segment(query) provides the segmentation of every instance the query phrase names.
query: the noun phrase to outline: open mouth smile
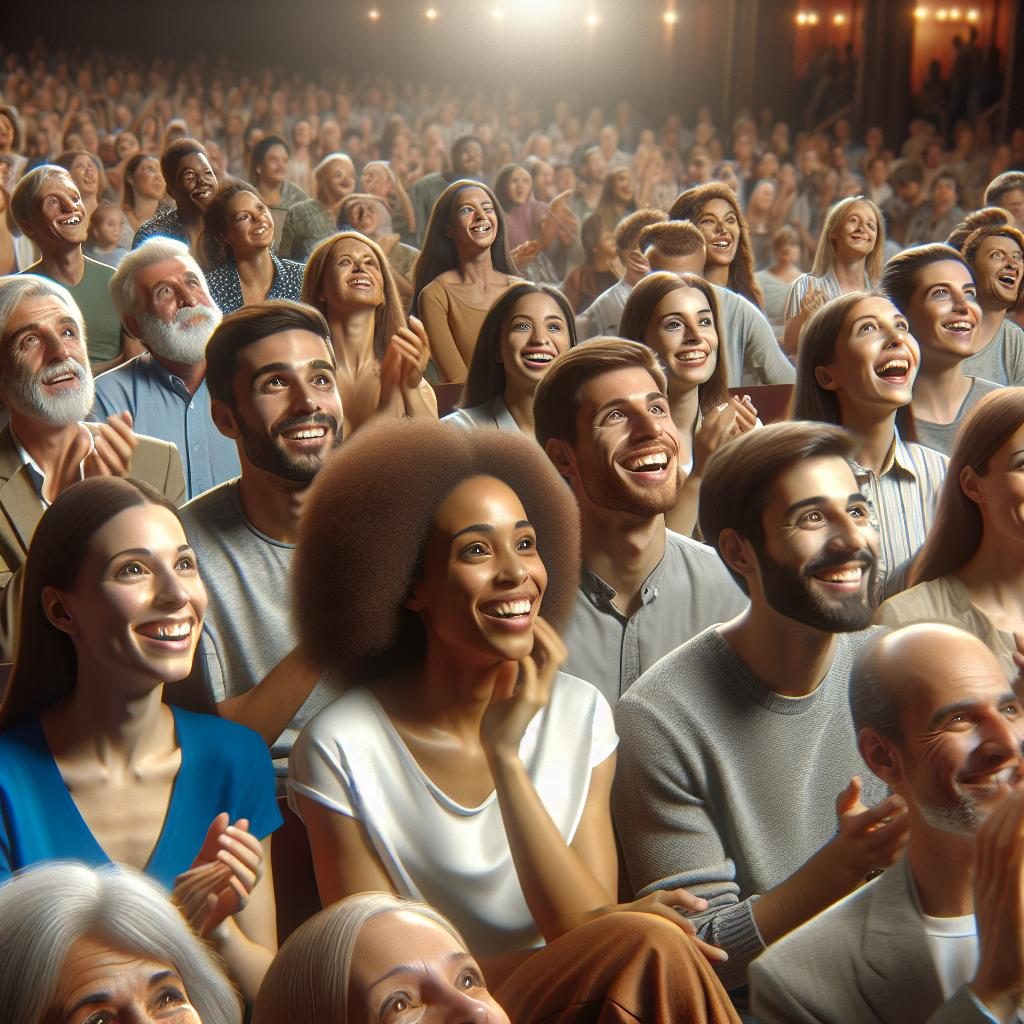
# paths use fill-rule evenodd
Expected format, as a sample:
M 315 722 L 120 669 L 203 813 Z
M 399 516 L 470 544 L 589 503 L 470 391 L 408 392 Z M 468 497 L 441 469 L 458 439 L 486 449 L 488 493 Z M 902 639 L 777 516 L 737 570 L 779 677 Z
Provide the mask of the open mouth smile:
M 620 464 L 624 469 L 632 474 L 657 474 L 666 470 L 671 460 L 670 454 L 661 448 L 657 450 L 649 450 L 633 454 L 621 460 Z
M 909 380 L 911 365 L 910 360 L 901 357 L 887 359 L 873 368 L 876 376 L 891 383 L 904 384 Z

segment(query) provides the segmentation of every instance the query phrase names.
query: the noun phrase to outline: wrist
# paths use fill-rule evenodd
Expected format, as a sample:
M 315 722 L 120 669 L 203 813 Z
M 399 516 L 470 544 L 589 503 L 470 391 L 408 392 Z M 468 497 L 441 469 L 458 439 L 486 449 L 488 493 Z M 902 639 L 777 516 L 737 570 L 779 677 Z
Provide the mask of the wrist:
M 1009 990 L 991 985 L 977 975 L 968 985 L 968 990 L 983 1007 L 1001 1022 L 1008 1022 L 1012 1021 L 1019 1005 L 1021 993 L 1016 989 Z M 978 974 L 982 973 L 981 967 Z

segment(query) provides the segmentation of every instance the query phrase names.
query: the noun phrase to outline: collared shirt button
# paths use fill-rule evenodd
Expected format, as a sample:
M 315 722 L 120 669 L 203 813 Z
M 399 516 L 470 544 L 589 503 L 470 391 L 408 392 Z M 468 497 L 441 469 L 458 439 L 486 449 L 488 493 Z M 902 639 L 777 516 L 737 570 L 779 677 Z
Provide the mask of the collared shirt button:
M 195 444 L 194 446 L 193 444 L 193 450 L 196 454 L 200 452 L 200 446 L 199 444 Z

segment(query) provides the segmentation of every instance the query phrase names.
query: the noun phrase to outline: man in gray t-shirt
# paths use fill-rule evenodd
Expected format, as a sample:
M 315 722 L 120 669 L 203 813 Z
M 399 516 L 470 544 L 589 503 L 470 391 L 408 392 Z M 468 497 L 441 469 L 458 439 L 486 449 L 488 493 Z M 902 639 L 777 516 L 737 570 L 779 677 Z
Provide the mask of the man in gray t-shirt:
M 291 620 L 290 566 L 303 504 L 310 485 L 330 451 L 340 442 L 342 413 L 327 325 L 318 312 L 296 303 L 273 301 L 246 307 L 224 318 L 207 345 L 207 378 L 214 422 L 224 435 L 236 440 L 242 475 L 207 492 L 184 507 L 182 517 L 210 598 L 200 653 L 188 682 L 169 690 L 170 700 L 215 711 L 258 730 L 271 746 L 279 778 L 287 774 L 287 757 L 299 729 L 332 695 L 319 682 L 319 674 L 296 647 L 297 637 Z
M 558 359 L 536 392 L 535 407 L 538 440 L 573 491 L 579 505 L 582 531 L 582 575 L 573 614 L 563 636 L 569 653 L 563 669 L 597 686 L 613 707 L 636 678 L 660 658 L 708 626 L 732 618 L 746 607 L 747 600 L 711 548 L 666 529 L 665 513 L 675 507 L 681 491 L 678 457 L 679 441 L 665 394 L 666 382 L 652 350 L 638 343 L 617 339 L 597 339 Z

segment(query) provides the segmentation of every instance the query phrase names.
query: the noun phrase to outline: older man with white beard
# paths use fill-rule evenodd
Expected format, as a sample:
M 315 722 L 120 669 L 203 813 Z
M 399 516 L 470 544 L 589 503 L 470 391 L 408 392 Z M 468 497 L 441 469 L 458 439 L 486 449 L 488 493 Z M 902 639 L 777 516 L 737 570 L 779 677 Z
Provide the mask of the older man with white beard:
M 87 356 L 86 335 L 81 312 L 67 289 L 48 278 L 28 274 L 0 277 L 0 396 L 10 412 L 10 422 L 0 433 L 0 661 L 12 659 L 20 594 L 20 573 L 34 530 L 46 507 L 69 486 L 85 477 L 99 475 L 132 476 L 151 485 L 178 505 L 184 500 L 185 490 L 181 462 L 173 445 L 133 433 L 132 417 L 127 413 L 111 416 L 103 423 L 86 423 L 94 401 L 94 383 Z
M 209 294 L 204 275 L 183 243 L 159 236 L 150 239 L 124 257 L 110 284 L 112 299 L 126 329 L 140 340 L 148 351 L 97 378 L 94 412 L 98 418 L 129 411 L 140 431 L 177 445 L 184 468 L 189 500 L 240 474 L 240 465 L 235 444 L 216 429 L 210 414 L 210 399 L 205 380 L 207 341 L 221 320 L 221 313 Z

